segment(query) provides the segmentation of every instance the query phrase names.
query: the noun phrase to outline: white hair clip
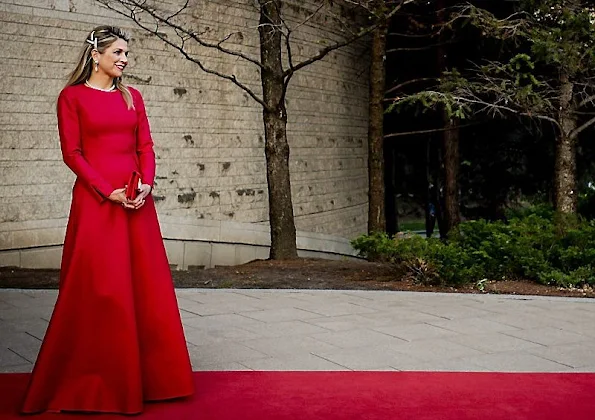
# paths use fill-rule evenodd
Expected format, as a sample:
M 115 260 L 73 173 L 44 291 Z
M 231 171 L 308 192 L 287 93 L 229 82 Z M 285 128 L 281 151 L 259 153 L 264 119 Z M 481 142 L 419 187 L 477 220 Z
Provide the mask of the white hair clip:
M 97 38 L 94 37 L 94 31 L 92 31 L 89 38 L 85 41 L 92 45 L 93 45 L 94 49 L 98 50 L 97 43 Z

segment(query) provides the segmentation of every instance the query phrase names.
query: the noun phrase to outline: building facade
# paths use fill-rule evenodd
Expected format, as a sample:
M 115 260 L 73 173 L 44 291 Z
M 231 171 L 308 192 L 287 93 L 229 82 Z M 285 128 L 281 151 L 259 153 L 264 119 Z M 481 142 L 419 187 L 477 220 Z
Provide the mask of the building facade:
M 262 111 L 258 103 L 231 82 L 206 73 L 159 40 L 147 35 L 131 21 L 98 4 L 95 0 L 0 0 L 0 36 L 2 41 L 0 73 L 0 266 L 58 267 L 74 177 L 61 159 L 55 111 L 56 99 L 76 61 L 88 32 L 98 24 L 114 24 L 130 30 L 130 63 L 125 73 L 125 82 L 139 89 L 145 98 L 157 154 L 157 173 L 154 197 L 170 261 L 177 268 L 241 263 L 268 255 L 268 210 Z M 348 240 L 367 230 L 367 149 L 368 73 L 365 44 L 359 43 L 344 48 L 296 73 L 290 84 L 287 99 L 291 181 L 299 248 L 302 255 L 352 255 Z M 214 40 L 234 32 L 225 45 L 259 59 L 258 13 L 250 0 L 199 0 L 190 5 L 194 23 Z M 300 27 L 291 45 L 296 62 L 338 37 L 340 29 L 330 17 L 320 15 Z M 207 49 L 190 48 L 209 67 L 232 74 L 256 92 L 260 93 L 260 74 L 257 65 Z M 315 2 L 297 1 L 285 10 L 287 21 L 296 25 L 307 17 Z M 166 2 L 174 7 L 177 0 Z

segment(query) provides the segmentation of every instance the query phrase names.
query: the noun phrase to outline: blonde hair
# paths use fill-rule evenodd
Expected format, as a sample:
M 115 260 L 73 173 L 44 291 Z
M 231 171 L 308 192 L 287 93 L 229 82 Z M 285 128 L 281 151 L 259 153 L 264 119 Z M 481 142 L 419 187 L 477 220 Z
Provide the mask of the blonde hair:
M 120 28 L 113 26 L 107 26 L 103 25 L 95 28 L 90 32 L 85 41 L 85 46 L 81 53 L 76 67 L 70 74 L 66 86 L 69 86 L 83 83 L 91 76 L 93 69 L 92 51 L 96 49 L 99 53 L 103 53 L 112 43 L 119 39 L 129 42 L 130 36 Z M 129 109 L 133 109 L 134 107 L 132 95 L 129 89 L 122 81 L 122 77 L 118 77 L 113 79 L 116 89 L 120 91 Z

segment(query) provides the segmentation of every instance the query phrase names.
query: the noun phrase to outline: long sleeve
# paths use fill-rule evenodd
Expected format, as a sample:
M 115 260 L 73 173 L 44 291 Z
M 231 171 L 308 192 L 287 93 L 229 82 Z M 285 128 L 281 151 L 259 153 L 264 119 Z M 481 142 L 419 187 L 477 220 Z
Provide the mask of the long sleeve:
M 100 202 L 106 199 L 112 193 L 114 189 L 87 161 L 83 155 L 81 141 L 81 129 L 78 115 L 74 99 L 70 97 L 67 90 L 63 90 L 58 99 L 57 108 L 58 124 L 61 148 L 63 159 L 66 165 L 85 183 L 96 193 L 96 197 Z
M 143 99 L 139 92 L 137 90 L 134 100 L 138 121 L 136 137 L 136 146 L 140 164 L 140 170 L 142 177 L 142 183 L 153 186 L 156 168 L 154 147 L 154 143 L 151 135 L 150 128 Z

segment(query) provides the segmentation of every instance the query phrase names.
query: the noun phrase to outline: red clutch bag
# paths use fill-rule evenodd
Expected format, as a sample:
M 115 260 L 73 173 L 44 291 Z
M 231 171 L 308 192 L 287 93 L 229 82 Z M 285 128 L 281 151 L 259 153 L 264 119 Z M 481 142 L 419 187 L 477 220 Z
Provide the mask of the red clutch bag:
M 140 173 L 136 171 L 133 171 L 128 181 L 125 194 L 127 199 L 132 200 L 136 198 L 140 185 Z

